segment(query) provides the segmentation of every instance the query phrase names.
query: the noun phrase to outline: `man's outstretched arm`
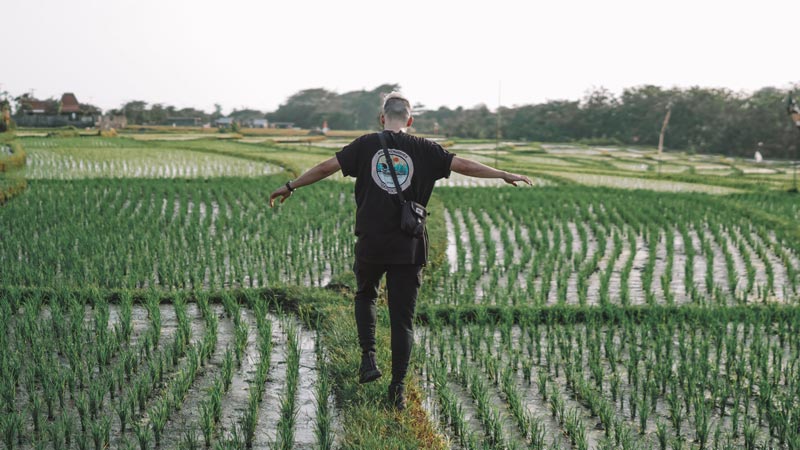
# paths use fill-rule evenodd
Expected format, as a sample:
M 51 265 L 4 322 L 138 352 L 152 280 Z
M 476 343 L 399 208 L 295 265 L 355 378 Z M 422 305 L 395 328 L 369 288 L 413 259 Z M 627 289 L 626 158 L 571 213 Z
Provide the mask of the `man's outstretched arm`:
M 331 158 L 322 162 L 308 170 L 295 180 L 290 182 L 291 187 L 294 189 L 312 184 L 329 176 L 340 170 L 340 164 L 336 157 Z M 281 197 L 280 204 L 293 194 L 284 185 L 274 191 L 271 195 L 269 201 L 270 207 L 274 207 L 274 201 L 277 197 Z
M 475 161 L 454 156 L 451 165 L 451 170 L 463 175 L 481 178 L 497 178 L 502 179 L 506 182 L 515 186 L 517 182 L 523 182 L 529 185 L 532 184 L 529 178 L 525 176 L 498 170 Z

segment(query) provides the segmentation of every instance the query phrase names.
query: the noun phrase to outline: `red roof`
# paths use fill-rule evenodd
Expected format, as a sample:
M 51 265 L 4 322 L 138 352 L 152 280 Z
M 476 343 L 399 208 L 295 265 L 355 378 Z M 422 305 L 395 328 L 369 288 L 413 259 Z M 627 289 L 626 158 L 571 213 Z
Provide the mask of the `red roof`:
M 63 93 L 61 100 L 61 112 L 64 113 L 80 112 L 80 105 L 77 100 L 77 99 L 73 93 Z
M 24 103 L 27 105 L 27 109 L 31 110 L 32 111 L 39 110 L 43 111 L 47 109 L 47 102 L 43 101 L 35 100 L 31 100 Z

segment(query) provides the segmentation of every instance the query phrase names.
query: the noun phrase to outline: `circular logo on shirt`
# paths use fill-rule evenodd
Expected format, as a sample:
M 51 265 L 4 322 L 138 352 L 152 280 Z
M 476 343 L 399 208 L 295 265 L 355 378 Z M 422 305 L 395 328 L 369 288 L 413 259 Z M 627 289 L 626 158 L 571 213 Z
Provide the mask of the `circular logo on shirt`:
M 386 160 L 383 149 L 379 149 L 372 159 L 372 170 L 371 170 L 373 181 L 381 188 L 391 194 L 397 193 L 390 169 Z M 400 150 L 394 149 L 388 149 L 391 159 L 401 190 L 406 190 L 410 185 L 414 169 L 412 160 L 409 155 Z

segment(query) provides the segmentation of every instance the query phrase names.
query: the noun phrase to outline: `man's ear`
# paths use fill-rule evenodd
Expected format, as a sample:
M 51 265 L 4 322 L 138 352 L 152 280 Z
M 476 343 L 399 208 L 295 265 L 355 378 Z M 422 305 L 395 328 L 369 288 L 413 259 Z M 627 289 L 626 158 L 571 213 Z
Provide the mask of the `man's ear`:
M 381 113 L 379 119 L 381 125 L 385 125 L 385 118 L 384 114 Z
M 406 127 L 411 127 L 411 124 L 412 126 L 414 120 L 413 117 L 409 117 L 409 118 L 406 125 L 408 126 Z

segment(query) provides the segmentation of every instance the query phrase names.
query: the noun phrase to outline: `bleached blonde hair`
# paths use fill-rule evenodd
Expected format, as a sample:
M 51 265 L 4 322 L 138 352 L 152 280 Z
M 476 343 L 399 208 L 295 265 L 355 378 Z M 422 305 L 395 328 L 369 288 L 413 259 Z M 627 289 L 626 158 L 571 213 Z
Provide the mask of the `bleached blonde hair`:
M 381 110 L 387 120 L 397 120 L 406 121 L 411 117 L 412 109 L 410 102 L 402 93 L 395 91 L 383 96 L 382 106 Z

